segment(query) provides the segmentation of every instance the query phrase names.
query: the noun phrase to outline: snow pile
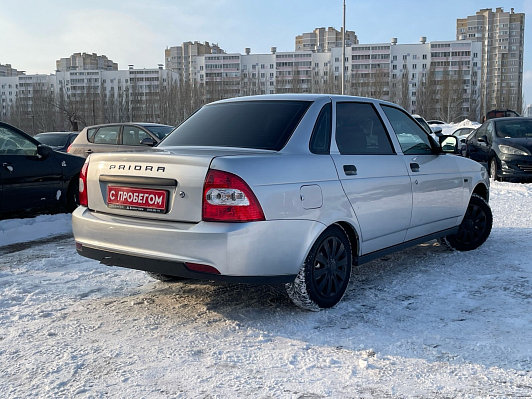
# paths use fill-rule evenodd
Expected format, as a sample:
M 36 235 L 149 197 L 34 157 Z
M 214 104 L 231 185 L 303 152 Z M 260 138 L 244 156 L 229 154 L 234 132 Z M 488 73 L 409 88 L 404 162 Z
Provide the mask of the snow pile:
M 355 268 L 344 300 L 335 308 L 319 312 L 302 311 L 291 304 L 282 286 L 255 286 L 188 281 L 171 284 L 157 282 L 139 271 L 104 266 L 77 255 L 72 237 L 21 249 L 8 246 L 0 248 L 0 337 L 0 390 L 2 398 L 34 397 L 259 398 L 489 398 L 532 397 L 532 315 L 530 311 L 532 296 L 532 185 L 494 182 L 490 191 L 494 222 L 490 239 L 477 250 L 463 253 L 450 251 L 433 241 L 396 253 Z M 33 229 L 51 231 L 41 227 L 46 218 L 34 222 Z
M 11 244 L 31 241 L 56 235 L 67 234 L 72 232 L 71 223 L 71 214 L 58 214 L 56 215 L 41 215 L 34 218 L 0 220 L 0 247 Z

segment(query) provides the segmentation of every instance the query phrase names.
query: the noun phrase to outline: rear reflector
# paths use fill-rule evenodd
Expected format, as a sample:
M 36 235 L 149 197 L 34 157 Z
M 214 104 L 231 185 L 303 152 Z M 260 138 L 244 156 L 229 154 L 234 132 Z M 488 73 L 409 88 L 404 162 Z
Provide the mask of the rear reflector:
M 211 266 L 207 265 L 194 263 L 190 263 L 186 262 L 185 264 L 186 266 L 189 270 L 199 272 L 213 274 L 218 274 L 219 276 L 220 272 L 217 269 Z
M 76 242 L 75 244 L 76 246 L 76 250 L 78 251 L 82 251 L 83 249 L 83 245 L 80 243 Z

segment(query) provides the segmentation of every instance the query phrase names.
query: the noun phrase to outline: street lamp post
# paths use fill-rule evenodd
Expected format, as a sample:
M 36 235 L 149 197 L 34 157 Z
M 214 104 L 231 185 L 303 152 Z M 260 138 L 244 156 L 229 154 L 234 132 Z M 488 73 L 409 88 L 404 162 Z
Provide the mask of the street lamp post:
M 342 43 L 342 64 L 341 62 L 342 67 L 341 80 L 342 78 L 341 87 L 341 94 L 344 95 L 345 93 L 345 31 L 345 19 L 346 9 L 345 0 L 343 2 L 343 22 Z

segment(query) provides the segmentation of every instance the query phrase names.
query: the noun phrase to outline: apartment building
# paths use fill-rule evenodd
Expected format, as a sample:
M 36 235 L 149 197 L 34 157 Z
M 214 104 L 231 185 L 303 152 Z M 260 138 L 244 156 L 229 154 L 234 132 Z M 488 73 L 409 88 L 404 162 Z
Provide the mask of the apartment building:
M 419 110 L 418 98 L 423 84 L 430 79 L 434 87 L 434 97 L 451 78 L 455 83 L 454 90 L 459 116 L 466 117 L 478 112 L 479 79 L 481 43 L 465 41 L 428 42 L 423 36 L 418 44 L 398 44 L 395 38 L 389 43 L 371 44 L 358 44 L 346 48 L 346 94 L 376 97 L 397 102 L 413 113 Z M 291 92 L 338 93 L 341 85 L 342 47 L 331 47 L 329 52 L 298 51 L 290 52 L 277 52 L 273 46 L 269 54 L 252 54 L 249 48 L 245 49 L 245 54 L 211 54 L 196 56 L 196 83 L 205 85 L 205 102 L 218 99 L 244 95 L 269 94 Z M 438 108 L 437 99 L 434 107 Z
M 17 71 L 17 69 L 11 68 L 13 67 L 9 64 L 5 64 L 5 65 L 0 64 L 0 77 L 19 76 L 17 75 L 24 74 L 24 71 Z
M 28 114 L 36 114 L 37 103 L 41 106 L 45 103 L 55 110 L 59 109 L 61 103 L 68 101 L 77 105 L 84 112 L 86 124 L 92 124 L 96 119 L 95 110 L 104 108 L 114 117 L 113 121 L 122 120 L 140 120 L 146 117 L 147 103 L 151 106 L 152 100 L 158 96 L 162 87 L 167 87 L 178 78 L 177 73 L 162 68 L 138 69 L 132 66 L 127 70 L 64 70 L 48 75 L 23 75 L 11 77 L 0 77 L 0 119 L 5 119 L 13 109 L 14 104 L 18 105 L 17 112 Z M 150 120 L 157 120 L 156 110 L 152 107 Z
M 223 54 L 226 52 L 216 44 L 211 44 L 208 42 L 201 43 L 197 41 L 184 42 L 181 46 L 175 46 L 165 49 L 165 69 L 175 72 L 186 81 L 190 80 L 193 81 L 197 79 L 196 71 L 197 73 L 196 57 L 201 56 L 211 54 Z
M 510 12 L 505 12 L 502 8 L 498 8 L 494 11 L 490 8 L 479 10 L 476 14 L 462 19 L 457 19 L 456 36 L 457 40 L 467 40 L 481 43 L 481 66 L 482 74 L 480 79 L 481 83 L 481 111 L 483 115 L 492 108 L 513 109 L 519 112 L 522 108 L 523 62 L 525 13 L 515 13 L 512 7 Z
M 327 28 L 322 27 L 314 29 L 314 31 L 306 33 L 296 36 L 295 41 L 295 51 L 311 51 L 320 53 L 323 52 L 330 52 L 332 48 L 342 47 L 343 33 L 343 27 L 339 31 L 332 27 Z M 358 39 L 356 33 L 353 31 L 346 30 L 345 38 L 347 47 L 358 44 Z
M 56 70 L 59 71 L 82 70 L 101 70 L 118 71 L 118 64 L 109 59 L 104 55 L 98 55 L 95 53 L 90 54 L 88 53 L 75 53 L 67 58 L 62 58 L 56 61 Z

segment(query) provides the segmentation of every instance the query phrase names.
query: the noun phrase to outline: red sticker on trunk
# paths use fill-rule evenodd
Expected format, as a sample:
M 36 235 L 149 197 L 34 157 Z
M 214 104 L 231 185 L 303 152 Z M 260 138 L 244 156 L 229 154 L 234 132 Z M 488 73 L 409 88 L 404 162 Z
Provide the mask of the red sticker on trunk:
M 167 197 L 167 191 L 163 190 L 158 190 L 137 188 L 116 186 L 108 186 L 107 191 L 107 204 L 109 208 L 142 211 L 160 213 L 164 213 L 166 209 Z

